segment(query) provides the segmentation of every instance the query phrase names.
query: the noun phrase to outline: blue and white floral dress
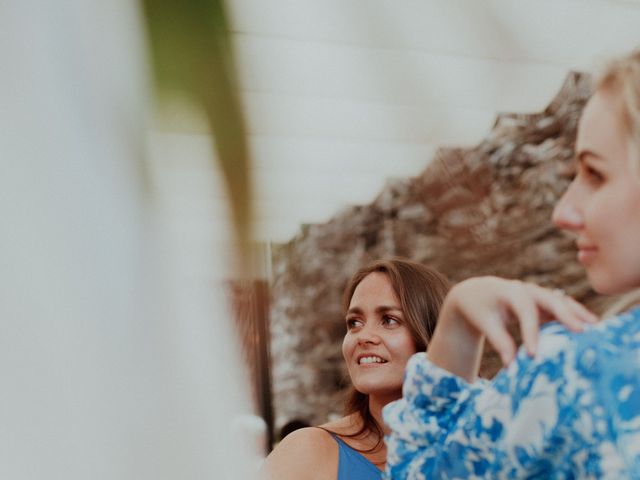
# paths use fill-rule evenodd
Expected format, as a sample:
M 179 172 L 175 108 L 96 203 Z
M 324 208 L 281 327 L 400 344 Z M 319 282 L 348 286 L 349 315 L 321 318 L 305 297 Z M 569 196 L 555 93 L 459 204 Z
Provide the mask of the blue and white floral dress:
M 640 308 L 607 320 L 581 333 L 573 333 L 556 323 L 543 327 L 536 357 L 530 357 L 521 349 L 509 368 L 500 372 L 492 382 L 480 381 L 470 384 L 429 362 L 424 352 L 414 355 L 408 364 L 402 399 L 384 408 L 384 420 L 392 429 L 388 442 L 387 479 L 514 479 L 529 478 L 554 479 L 640 479 Z

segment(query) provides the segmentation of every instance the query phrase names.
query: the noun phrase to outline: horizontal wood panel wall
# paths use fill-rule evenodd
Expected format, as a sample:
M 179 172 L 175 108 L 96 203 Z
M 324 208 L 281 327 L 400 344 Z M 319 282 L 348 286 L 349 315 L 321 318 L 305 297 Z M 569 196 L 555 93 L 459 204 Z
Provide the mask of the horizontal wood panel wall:
M 640 45 L 640 1 L 611 0 L 230 0 L 229 5 L 242 99 L 246 108 L 253 157 L 257 207 L 256 230 L 260 240 L 287 241 L 303 223 L 324 222 L 345 205 L 370 202 L 388 178 L 416 175 L 426 166 L 438 145 L 474 145 L 489 131 L 498 112 L 531 112 L 543 109 L 553 97 L 570 69 L 591 69 L 607 56 Z M 209 141 L 200 129 L 180 126 L 161 129 L 151 140 L 163 145 L 157 159 L 165 193 L 181 206 L 180 221 L 193 227 L 226 232 L 227 207 L 205 205 L 209 202 L 225 203 L 226 195 L 221 186 L 206 190 L 204 177 L 217 174 L 211 167 Z M 211 234 L 213 239 L 227 234 Z

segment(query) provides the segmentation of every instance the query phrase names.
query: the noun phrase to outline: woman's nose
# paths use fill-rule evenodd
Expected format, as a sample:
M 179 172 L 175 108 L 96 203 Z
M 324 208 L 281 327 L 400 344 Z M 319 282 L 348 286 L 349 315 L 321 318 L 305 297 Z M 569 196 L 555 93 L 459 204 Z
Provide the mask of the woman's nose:
M 577 230 L 583 225 L 582 216 L 576 208 L 570 205 L 558 204 L 554 209 L 552 217 L 552 220 L 555 226 L 561 229 L 570 230 Z
M 358 332 L 358 337 L 357 339 L 359 344 L 364 344 L 369 343 L 376 344 L 380 342 L 380 338 L 377 332 L 374 327 L 366 325 Z
M 572 184 L 555 206 L 552 216 L 552 221 L 555 226 L 561 229 L 570 230 L 577 230 L 583 227 L 583 216 L 580 210 L 574 205 Z

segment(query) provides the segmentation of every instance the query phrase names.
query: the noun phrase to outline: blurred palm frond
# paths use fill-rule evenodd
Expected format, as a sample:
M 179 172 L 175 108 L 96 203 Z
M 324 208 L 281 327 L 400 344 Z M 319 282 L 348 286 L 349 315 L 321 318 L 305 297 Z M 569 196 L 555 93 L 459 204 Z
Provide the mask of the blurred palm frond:
M 174 2 L 163 0 L 142 0 L 149 38 L 155 79 L 160 90 L 177 91 L 185 95 L 205 113 L 214 142 L 215 149 L 229 195 L 237 242 L 240 246 L 241 259 L 246 256 L 251 241 L 252 191 L 249 170 L 250 161 L 245 122 L 238 93 L 232 49 L 225 6 L 223 0 L 191 0 L 187 2 Z

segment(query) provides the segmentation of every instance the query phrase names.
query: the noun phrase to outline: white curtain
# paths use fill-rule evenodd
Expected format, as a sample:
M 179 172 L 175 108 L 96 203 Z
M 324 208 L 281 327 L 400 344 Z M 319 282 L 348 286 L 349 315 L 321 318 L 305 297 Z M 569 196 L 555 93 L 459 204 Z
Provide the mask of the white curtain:
M 155 221 L 152 180 L 145 173 L 145 121 L 148 111 L 147 64 L 142 23 L 137 4 L 129 0 L 88 1 L 0 0 L 0 217 L 2 224 L 0 238 L 0 479 L 208 479 L 247 478 L 246 444 L 234 432 L 248 430 L 242 419 L 251 412 L 224 298 L 215 288 L 179 289 L 174 274 L 181 261 L 164 238 L 163 227 Z

